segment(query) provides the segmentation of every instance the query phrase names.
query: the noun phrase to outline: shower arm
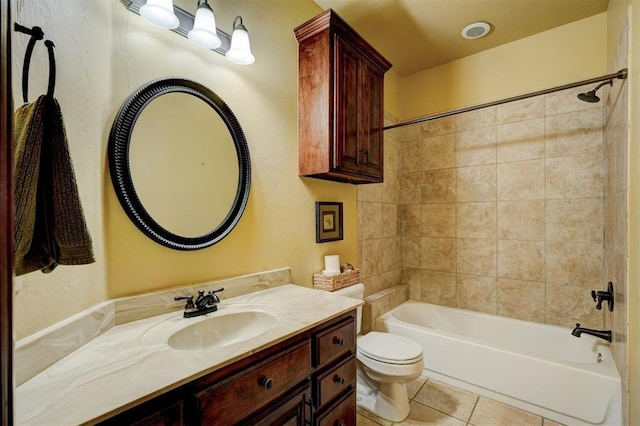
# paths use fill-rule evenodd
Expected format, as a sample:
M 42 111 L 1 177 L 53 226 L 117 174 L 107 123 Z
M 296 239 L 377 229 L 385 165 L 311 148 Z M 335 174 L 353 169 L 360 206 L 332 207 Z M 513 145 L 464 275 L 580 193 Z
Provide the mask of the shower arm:
M 554 87 L 511 97 L 472 106 L 456 109 L 421 117 L 384 127 L 383 131 L 434 120 L 480 109 L 499 105 L 559 91 L 595 83 L 604 82 L 595 89 L 596 90 L 604 84 L 612 84 L 613 79 L 627 79 L 628 75 L 628 69 L 624 68 L 615 73 Z

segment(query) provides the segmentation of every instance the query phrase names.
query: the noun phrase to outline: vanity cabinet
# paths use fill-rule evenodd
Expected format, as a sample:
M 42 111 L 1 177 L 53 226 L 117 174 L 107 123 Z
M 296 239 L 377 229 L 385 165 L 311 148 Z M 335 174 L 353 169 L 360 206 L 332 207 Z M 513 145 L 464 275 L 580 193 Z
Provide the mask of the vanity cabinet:
M 384 107 L 383 102 L 384 74 L 392 65 L 363 39 L 341 18 L 333 10 L 329 9 L 294 30 L 299 46 L 299 130 L 298 155 L 299 175 L 350 183 L 378 183 L 383 181 L 383 133 Z
M 104 425 L 176 426 L 185 425 L 325 425 L 355 425 L 356 413 L 355 388 L 356 384 L 355 355 L 356 330 L 354 310 L 317 326 L 203 376 L 105 421 Z

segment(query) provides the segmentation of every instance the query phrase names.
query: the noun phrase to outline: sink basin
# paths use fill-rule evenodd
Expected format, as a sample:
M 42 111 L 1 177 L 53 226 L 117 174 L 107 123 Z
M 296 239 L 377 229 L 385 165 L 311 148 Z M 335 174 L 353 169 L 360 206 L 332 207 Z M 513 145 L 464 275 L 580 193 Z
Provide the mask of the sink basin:
M 276 323 L 276 317 L 266 312 L 250 310 L 237 312 L 208 318 L 179 330 L 170 336 L 167 343 L 171 348 L 182 350 L 199 350 L 225 346 L 247 340 L 257 336 L 271 329 Z

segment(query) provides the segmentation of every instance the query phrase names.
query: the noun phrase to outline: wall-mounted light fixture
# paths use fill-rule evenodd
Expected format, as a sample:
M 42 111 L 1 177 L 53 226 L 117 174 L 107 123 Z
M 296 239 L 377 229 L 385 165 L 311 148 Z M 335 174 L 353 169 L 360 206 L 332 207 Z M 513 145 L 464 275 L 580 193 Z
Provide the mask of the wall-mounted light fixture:
M 180 35 L 189 39 L 197 45 L 214 51 L 227 57 L 229 61 L 237 64 L 246 65 L 252 64 L 256 60 L 251 52 L 248 32 L 239 15 L 233 20 L 233 32 L 231 36 L 217 28 L 213 11 L 207 0 L 197 0 L 197 8 L 195 16 L 180 8 L 173 5 L 173 0 L 119 0 L 130 11 L 139 15 L 149 22 L 162 28 L 168 29 Z

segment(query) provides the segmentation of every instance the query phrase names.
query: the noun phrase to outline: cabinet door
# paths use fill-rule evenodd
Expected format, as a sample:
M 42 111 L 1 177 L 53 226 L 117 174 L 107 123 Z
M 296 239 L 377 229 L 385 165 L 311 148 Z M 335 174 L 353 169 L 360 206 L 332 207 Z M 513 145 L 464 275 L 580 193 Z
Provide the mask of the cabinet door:
M 384 74 L 380 69 L 369 62 L 363 59 L 361 68 L 359 91 L 358 99 L 361 101 L 360 106 L 361 110 L 358 116 L 359 117 L 361 161 L 362 166 L 361 173 L 382 180 L 383 174 L 383 100 L 383 88 Z
M 251 419 L 242 422 L 244 424 L 258 426 L 304 426 L 306 421 L 310 418 L 308 411 L 310 406 L 310 396 L 311 392 L 307 381 L 300 389 L 294 391 L 293 395 L 288 395 L 280 401 L 274 403 L 267 414 L 263 415 L 259 415 Z
M 335 34 L 334 39 L 335 44 L 334 83 L 334 92 L 335 104 L 333 113 L 334 119 L 334 156 L 332 160 L 333 168 L 338 170 L 350 172 L 356 174 L 360 173 L 360 154 L 358 112 L 361 102 L 359 98 L 358 85 L 360 62 L 360 53 L 353 47 L 339 36 Z

